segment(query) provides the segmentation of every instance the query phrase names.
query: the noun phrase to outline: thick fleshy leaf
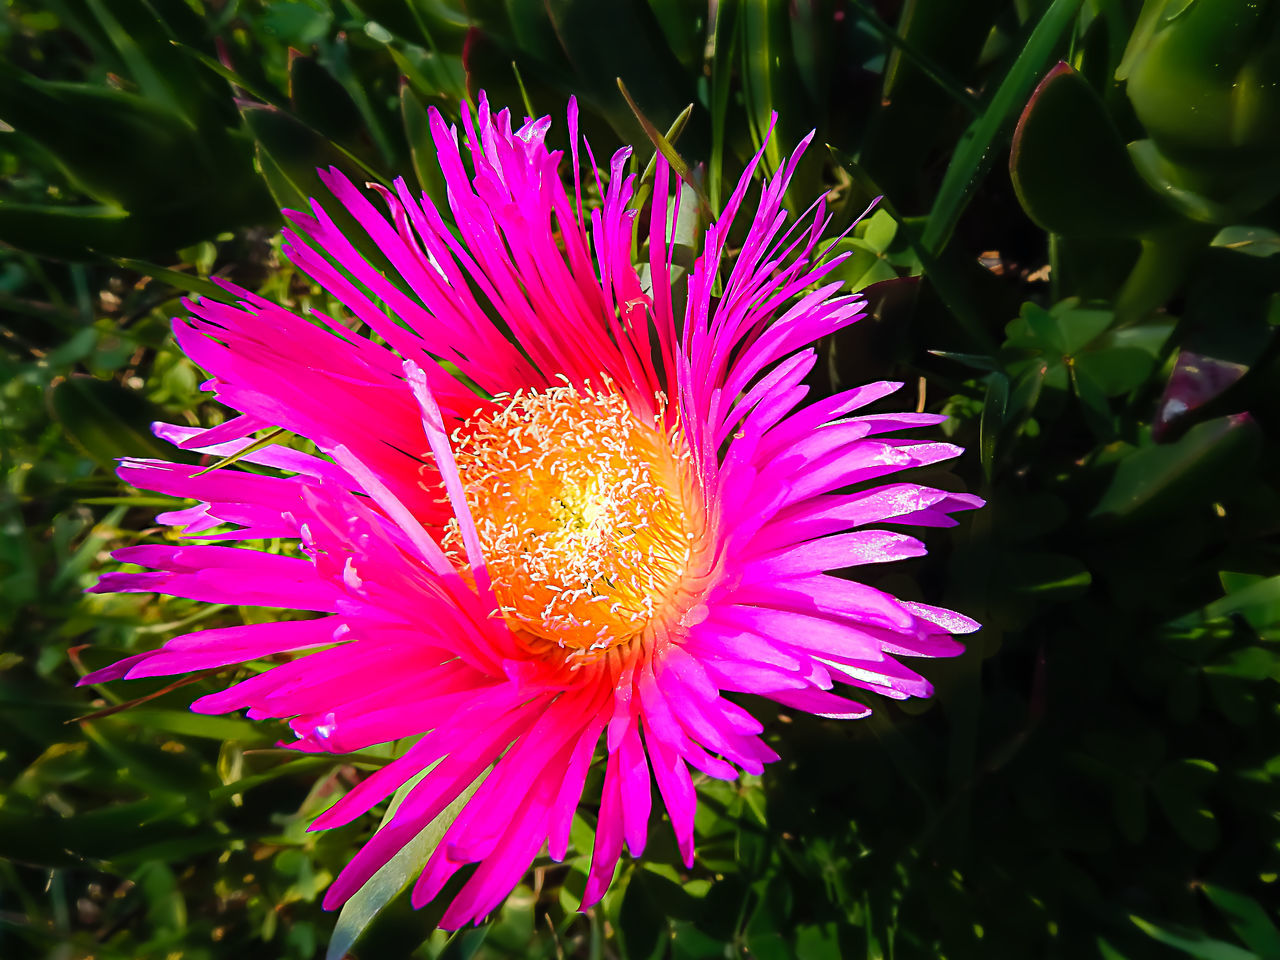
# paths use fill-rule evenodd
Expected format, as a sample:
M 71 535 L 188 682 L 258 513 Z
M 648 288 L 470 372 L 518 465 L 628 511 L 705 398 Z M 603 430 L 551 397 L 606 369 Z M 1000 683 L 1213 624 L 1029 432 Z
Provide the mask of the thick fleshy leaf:
M 1049 231 L 1070 236 L 1136 236 L 1176 221 L 1177 215 L 1138 174 L 1102 101 L 1083 77 L 1064 62 L 1057 64 L 1040 83 L 1024 109 L 1015 130 L 1010 158 L 1010 171 L 1019 200 L 1032 219 Z
M 1026 100 L 1041 72 L 1077 13 L 1082 0 L 1053 0 L 1034 27 L 1023 48 L 980 116 L 971 123 L 953 154 L 922 232 L 921 241 L 925 249 L 936 254 L 945 247 L 978 182 L 994 158 L 993 145 L 998 137 L 1012 126 L 1015 113 Z
M 1206 498 L 1247 476 L 1256 457 L 1261 439 L 1260 430 L 1251 416 L 1246 414 L 1225 417 L 1199 424 L 1177 442 L 1160 446 L 1152 445 L 1138 449 L 1119 462 L 1113 478 L 1090 515 L 1101 520 L 1144 520 L 1181 510 L 1188 501 L 1208 502 Z

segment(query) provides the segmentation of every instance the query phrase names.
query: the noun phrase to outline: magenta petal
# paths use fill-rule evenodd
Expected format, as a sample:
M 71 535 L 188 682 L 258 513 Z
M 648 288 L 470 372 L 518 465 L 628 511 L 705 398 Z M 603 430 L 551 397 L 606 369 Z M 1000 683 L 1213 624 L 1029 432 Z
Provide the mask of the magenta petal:
M 284 621 L 207 630 L 174 638 L 129 671 L 126 676 L 131 679 L 185 673 L 254 660 L 274 654 L 295 651 L 336 642 L 341 639 L 342 628 L 338 617 L 324 617 L 316 620 L 300 621 Z
M 645 751 L 641 743 L 638 724 L 633 724 L 623 738 L 619 750 L 620 789 L 623 797 L 623 810 L 624 830 L 627 846 L 632 856 L 640 856 L 646 845 L 649 818 L 651 807 L 649 768 L 645 758 Z
M 552 807 L 549 824 L 549 854 L 552 859 L 562 861 L 566 854 L 573 815 L 581 796 L 590 761 L 604 726 L 604 718 L 595 718 L 579 736 L 564 772 L 564 778 Z
M 192 546 L 176 547 L 145 545 L 117 550 L 114 555 L 119 561 L 157 568 L 155 573 L 105 574 L 91 592 L 156 592 L 214 603 L 228 603 L 334 612 L 342 591 L 316 576 L 315 568 L 308 561 L 257 551 L 211 546 Z
M 779 703 L 823 717 L 833 719 L 859 719 L 870 714 L 872 710 L 859 703 L 819 690 L 804 689 L 771 692 L 768 696 Z
M 693 830 L 696 805 L 696 797 L 687 766 L 678 754 L 660 740 L 649 740 L 648 747 L 656 781 L 663 801 L 667 808 L 680 852 L 684 863 L 688 868 L 693 866 L 694 846 Z
M 943 629 L 946 633 L 963 634 L 970 633 L 980 629 L 981 625 L 977 622 L 954 611 L 913 601 L 901 601 L 903 606 L 918 616 L 935 624 Z
M 922 542 L 907 535 L 877 530 L 869 530 L 830 536 L 768 553 L 754 560 L 750 567 L 751 580 L 802 576 L 866 564 L 890 562 L 924 555 L 926 550 Z
M 601 805 L 596 828 L 595 844 L 581 907 L 584 910 L 599 902 L 612 879 L 621 852 L 623 835 L 622 822 L 622 778 L 619 772 L 620 758 L 618 752 L 611 752 L 607 759 Z
M 877 660 L 883 657 L 879 638 L 849 623 L 798 612 L 767 607 L 735 605 L 717 609 L 717 616 L 740 625 L 758 635 L 777 638 L 791 648 L 821 655 L 851 656 L 860 659 Z

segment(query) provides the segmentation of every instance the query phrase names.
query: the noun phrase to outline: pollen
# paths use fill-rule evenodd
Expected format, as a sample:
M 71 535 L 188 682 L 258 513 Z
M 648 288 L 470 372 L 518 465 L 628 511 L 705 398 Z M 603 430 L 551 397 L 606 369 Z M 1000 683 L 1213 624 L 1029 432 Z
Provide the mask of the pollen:
M 476 412 L 454 434 L 455 458 L 500 608 L 512 628 L 535 642 L 551 643 L 572 653 L 604 650 L 640 636 L 654 619 L 670 615 L 678 604 L 700 534 L 700 514 L 682 434 L 665 426 L 661 412 L 645 423 L 607 382 L 603 390 L 565 386 L 495 398 L 492 404 Z M 445 546 L 457 562 L 464 553 L 456 519 L 445 529 Z

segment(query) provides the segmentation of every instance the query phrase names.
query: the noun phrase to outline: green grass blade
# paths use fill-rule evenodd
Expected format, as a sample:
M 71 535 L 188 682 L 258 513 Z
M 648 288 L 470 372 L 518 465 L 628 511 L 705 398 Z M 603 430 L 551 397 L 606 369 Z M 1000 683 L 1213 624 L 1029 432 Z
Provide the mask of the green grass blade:
M 867 0 L 851 0 L 851 4 L 859 13 L 865 22 L 888 43 L 899 51 L 901 55 L 919 70 L 967 111 L 975 115 L 981 115 L 981 107 L 972 94 L 950 76 L 930 58 L 919 51 L 896 30 L 884 21 Z
M 177 288 L 202 296 L 208 296 L 218 300 L 228 295 L 225 291 L 209 280 L 173 269 L 160 266 L 144 260 L 120 257 L 110 259 L 119 266 L 133 270 Z
M 488 774 L 486 770 L 412 840 L 384 865 L 343 905 L 325 956 L 326 960 L 340 960 L 381 910 L 417 877 L 449 828 Z M 400 801 L 422 778 L 416 777 L 397 792 L 384 822 L 384 827 Z
M 666 159 L 678 176 L 693 189 L 704 209 L 710 211 L 710 202 L 705 193 L 693 178 L 691 169 L 669 141 L 641 111 L 627 89 L 621 77 L 617 81 L 619 90 L 647 136 L 656 148 Z M 678 118 L 672 130 L 682 129 L 683 125 Z M 681 115 L 691 112 L 692 104 Z
M 978 182 L 991 163 L 994 144 L 999 136 L 1010 129 L 1017 114 L 1030 95 L 1066 31 L 1074 20 L 1082 0 L 1055 0 L 1032 31 L 1024 48 L 995 92 L 985 110 L 972 122 L 959 142 L 939 189 L 922 236 L 922 246 L 935 254 L 945 247 Z
M 243 458 L 274 443 L 280 436 L 286 432 L 284 428 L 276 428 L 247 446 L 243 449 L 216 462 L 198 472 L 193 476 L 202 476 L 214 471 L 231 465 Z

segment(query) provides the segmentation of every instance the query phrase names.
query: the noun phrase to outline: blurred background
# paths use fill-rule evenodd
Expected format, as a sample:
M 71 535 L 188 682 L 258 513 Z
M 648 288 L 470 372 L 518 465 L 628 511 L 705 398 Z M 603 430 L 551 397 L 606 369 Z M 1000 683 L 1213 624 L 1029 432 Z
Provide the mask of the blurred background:
M 7 0 L 0 25 L 0 957 L 25 958 L 595 958 L 1280 958 L 1280 514 L 1276 324 L 1280 317 L 1280 2 L 1269 0 L 503 0 Z M 231 674 L 75 688 L 83 672 L 196 628 L 266 620 L 273 611 L 142 595 L 84 596 L 116 547 L 163 535 L 152 518 L 172 501 L 124 486 L 112 472 L 120 455 L 176 456 L 148 430 L 152 420 L 211 426 L 225 417 L 169 336 L 168 319 L 222 276 L 302 312 L 328 298 L 279 254 L 280 211 L 326 195 L 313 170 L 332 163 L 362 182 L 403 178 L 439 200 L 443 185 L 426 136 L 425 106 L 453 117 L 482 90 L 516 116 L 549 114 L 563 146 L 566 98 L 576 94 L 596 159 L 633 144 L 632 171 L 642 175 L 658 147 L 679 155 L 716 212 L 778 113 L 765 168 L 817 129 L 787 200 L 797 214 L 825 192 L 837 235 L 878 195 L 879 209 L 836 245 L 847 290 L 866 292 L 873 316 L 824 343 L 817 392 L 888 377 L 908 383 L 893 402 L 950 415 L 944 430 L 969 453 L 927 482 L 987 496 L 989 507 L 929 536 L 930 557 L 890 567 L 875 583 L 902 596 L 950 605 L 986 623 L 960 659 L 922 664 L 938 691 L 931 701 L 880 702 L 865 722 L 827 722 L 751 701 L 783 759 L 759 778 L 701 784 L 697 865 L 686 871 L 658 814 L 644 859 L 628 862 L 600 907 L 577 914 L 596 810 L 584 800 L 565 864 L 542 860 L 489 923 L 454 936 L 433 930 L 440 908 L 412 911 L 400 889 L 420 861 L 403 863 L 337 915 L 320 910 L 319 895 L 382 813 L 318 836 L 303 828 L 395 747 L 354 757 L 300 756 L 275 748 L 280 728 L 185 710 Z M 701 224 L 686 222 L 679 242 L 692 256 Z

